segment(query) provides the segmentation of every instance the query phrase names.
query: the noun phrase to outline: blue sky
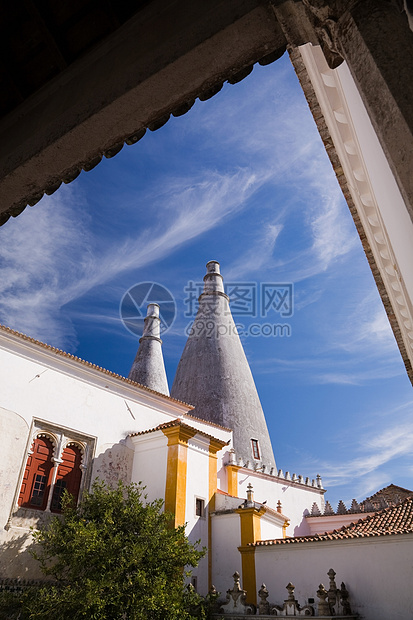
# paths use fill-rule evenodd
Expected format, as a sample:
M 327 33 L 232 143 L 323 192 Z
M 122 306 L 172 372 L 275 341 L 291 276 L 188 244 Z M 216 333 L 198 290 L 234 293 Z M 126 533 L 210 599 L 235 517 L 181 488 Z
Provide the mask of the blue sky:
M 288 57 L 284 57 L 268 67 L 258 67 L 240 84 L 227 86 L 209 102 L 196 102 L 191 111 L 129 147 L 60 190 L 0 229 L 0 322 L 126 376 L 137 350 L 138 340 L 125 329 L 119 317 L 119 304 L 125 292 L 136 283 L 155 280 L 168 288 L 177 300 L 178 318 L 163 338 L 165 359 L 170 385 L 186 339 L 185 287 L 189 281 L 202 282 L 207 260 L 219 260 L 226 281 L 258 283 L 292 282 L 294 286 L 294 316 L 285 319 L 274 313 L 251 322 L 289 324 L 291 337 L 242 337 L 264 409 L 279 468 L 311 477 L 321 474 L 333 507 L 341 498 L 349 505 L 352 498 L 362 499 L 391 482 L 413 489 L 413 401 L 412 390 L 354 226 Z

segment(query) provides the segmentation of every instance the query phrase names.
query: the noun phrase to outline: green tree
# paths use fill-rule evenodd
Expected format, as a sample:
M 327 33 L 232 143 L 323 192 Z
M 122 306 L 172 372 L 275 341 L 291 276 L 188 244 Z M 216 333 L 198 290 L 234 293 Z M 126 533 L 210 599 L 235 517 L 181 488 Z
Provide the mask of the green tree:
M 184 587 L 184 567 L 195 567 L 204 553 L 189 542 L 182 527 L 171 528 L 171 515 L 162 511 L 162 500 L 146 503 L 143 488 L 134 484 L 126 485 L 120 482 L 115 489 L 111 489 L 101 482 L 95 482 L 90 493 L 86 493 L 81 503 L 74 508 L 69 495 L 63 498 L 63 517 L 53 517 L 46 529 L 33 533 L 38 549 L 33 553 L 39 561 L 44 574 L 54 580 L 56 585 L 39 587 L 19 596 L 20 619 L 67 620 L 86 618 L 93 620 L 113 619 L 142 620 L 183 620 L 193 618 L 188 605 L 188 592 Z

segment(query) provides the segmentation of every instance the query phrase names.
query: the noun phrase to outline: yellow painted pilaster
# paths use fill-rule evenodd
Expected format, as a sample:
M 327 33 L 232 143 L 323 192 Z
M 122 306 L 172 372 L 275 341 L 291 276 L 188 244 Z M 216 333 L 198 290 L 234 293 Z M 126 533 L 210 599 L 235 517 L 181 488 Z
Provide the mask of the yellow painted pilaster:
M 238 547 L 241 554 L 242 578 L 242 587 L 247 593 L 247 604 L 252 604 L 257 605 L 257 590 L 256 583 L 255 560 L 255 547 Z
M 242 588 L 247 591 L 247 602 L 256 605 L 257 601 L 256 573 L 255 568 L 255 547 L 246 546 L 250 543 L 254 543 L 261 538 L 261 517 L 266 511 L 265 507 L 260 506 L 259 510 L 254 507 L 242 509 L 236 511 L 240 516 L 241 542 L 239 549 L 241 554 L 242 570 Z
M 167 472 L 166 476 L 165 497 L 165 510 L 174 514 L 174 526 L 184 525 L 185 521 L 186 507 L 187 458 L 188 440 L 196 434 L 196 430 L 179 425 L 162 429 L 163 433 L 167 436 L 168 440 Z
M 238 471 L 241 467 L 234 465 L 227 465 L 227 474 L 228 494 L 235 497 L 238 497 Z

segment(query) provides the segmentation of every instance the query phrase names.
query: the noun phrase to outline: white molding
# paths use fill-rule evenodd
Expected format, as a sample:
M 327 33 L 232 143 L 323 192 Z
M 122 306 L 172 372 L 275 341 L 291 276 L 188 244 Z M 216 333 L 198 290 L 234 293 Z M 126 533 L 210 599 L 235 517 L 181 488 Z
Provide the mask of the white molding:
M 319 47 L 306 44 L 299 49 L 341 164 L 354 203 L 392 307 L 408 357 L 413 365 L 413 315 L 412 302 L 404 280 L 402 271 L 396 259 L 397 250 L 393 246 L 382 216 L 379 203 L 366 165 L 354 125 L 338 70 L 330 70 Z M 397 242 L 393 234 L 393 243 Z M 399 194 L 396 200 L 401 200 Z

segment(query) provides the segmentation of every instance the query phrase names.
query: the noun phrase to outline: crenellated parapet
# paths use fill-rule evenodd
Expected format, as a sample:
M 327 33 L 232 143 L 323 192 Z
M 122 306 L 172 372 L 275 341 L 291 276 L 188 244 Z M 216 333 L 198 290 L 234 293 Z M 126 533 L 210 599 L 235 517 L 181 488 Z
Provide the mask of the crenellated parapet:
M 241 456 L 239 456 L 233 448 L 229 452 L 228 460 L 225 465 L 229 467 L 244 468 L 255 472 L 264 474 L 283 481 L 306 487 L 311 487 L 315 489 L 324 490 L 321 476 L 319 474 L 314 478 L 312 478 L 287 471 L 284 473 L 282 469 L 277 469 L 272 466 L 267 466 L 259 462 L 255 462 L 251 460 L 246 460 Z
M 319 507 L 316 502 L 313 503 L 309 517 L 318 517 L 338 515 L 360 514 L 365 515 L 385 509 L 398 504 L 402 501 L 402 498 L 397 497 L 390 499 L 383 495 L 376 497 L 367 499 L 359 503 L 356 499 L 353 499 L 348 509 L 343 500 L 339 501 L 335 511 L 328 500 L 325 504 L 324 512 L 321 512 Z

